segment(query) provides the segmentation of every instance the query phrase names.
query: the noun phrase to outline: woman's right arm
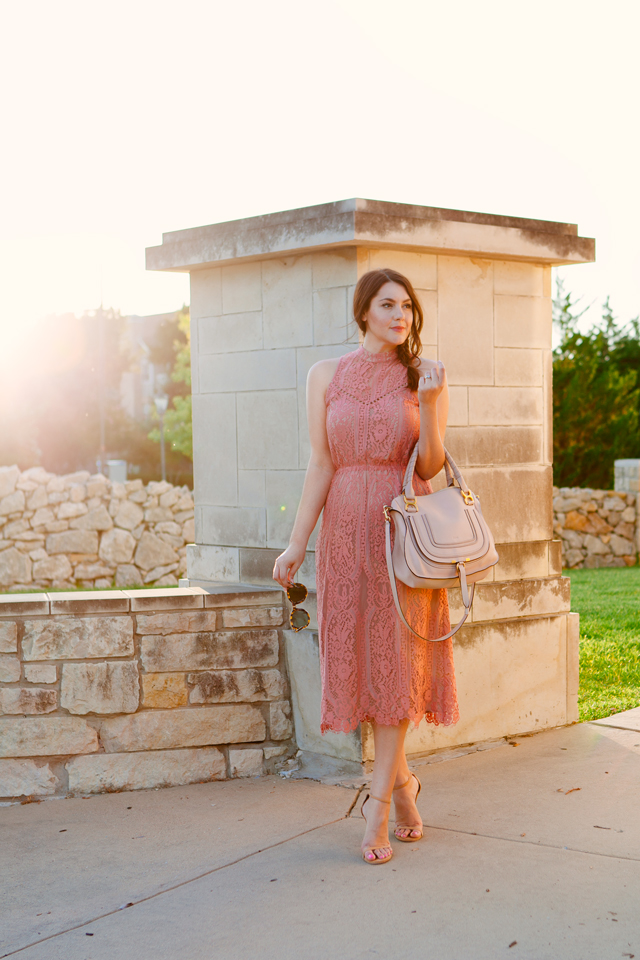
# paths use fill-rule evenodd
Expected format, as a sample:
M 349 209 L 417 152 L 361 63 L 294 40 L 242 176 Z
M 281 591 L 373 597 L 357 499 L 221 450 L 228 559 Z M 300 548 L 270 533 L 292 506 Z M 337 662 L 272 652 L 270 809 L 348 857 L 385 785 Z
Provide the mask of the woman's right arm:
M 291 535 L 289 545 L 277 559 L 274 566 L 273 577 L 285 589 L 292 581 L 295 574 L 303 563 L 308 542 L 325 503 L 335 468 L 331 456 L 327 433 L 325 396 L 327 388 L 337 369 L 338 359 L 322 360 L 311 367 L 307 380 L 307 413 L 311 450 L 301 497 Z

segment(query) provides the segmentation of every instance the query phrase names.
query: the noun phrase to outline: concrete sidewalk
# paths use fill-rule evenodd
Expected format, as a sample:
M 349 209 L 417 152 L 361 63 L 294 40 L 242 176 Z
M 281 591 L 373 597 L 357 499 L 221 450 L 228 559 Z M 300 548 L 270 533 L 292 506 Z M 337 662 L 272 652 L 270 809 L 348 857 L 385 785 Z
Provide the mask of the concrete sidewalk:
M 360 859 L 360 791 L 311 781 L 262 778 L 4 807 L 0 809 L 2 880 L 0 955 L 29 960 L 257 960 L 305 960 L 385 958 L 389 960 L 559 960 L 605 960 L 640 955 L 640 708 L 597 723 L 577 725 L 516 739 L 453 759 L 414 765 L 424 786 L 418 803 L 427 826 L 424 842 L 394 845 L 394 861 L 373 870 Z

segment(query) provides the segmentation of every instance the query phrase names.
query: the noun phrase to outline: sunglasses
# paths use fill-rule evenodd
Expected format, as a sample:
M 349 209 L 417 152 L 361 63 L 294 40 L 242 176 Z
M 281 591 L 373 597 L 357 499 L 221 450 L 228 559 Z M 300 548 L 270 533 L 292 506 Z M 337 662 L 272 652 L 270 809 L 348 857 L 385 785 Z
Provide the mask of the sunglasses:
M 297 632 L 306 628 L 310 622 L 310 615 L 304 610 L 295 608 L 307 598 L 308 592 L 304 584 L 293 582 L 287 589 L 287 597 L 293 608 L 291 611 L 289 618 L 291 629 Z

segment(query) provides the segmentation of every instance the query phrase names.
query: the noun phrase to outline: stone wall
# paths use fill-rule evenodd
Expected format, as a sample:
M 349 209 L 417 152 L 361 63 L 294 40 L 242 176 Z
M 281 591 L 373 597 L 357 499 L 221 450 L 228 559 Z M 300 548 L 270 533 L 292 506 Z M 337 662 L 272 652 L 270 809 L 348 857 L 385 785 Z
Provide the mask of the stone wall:
M 39 466 L 21 472 L 17 466 L 0 467 L 0 591 L 19 592 L 36 587 L 59 589 L 141 586 L 145 584 L 160 586 L 176 585 L 186 571 L 186 544 L 194 540 L 194 501 L 189 487 L 175 487 L 166 482 L 151 482 L 145 487 L 140 479 L 123 483 L 112 482 L 101 474 L 91 475 L 86 471 L 63 476 L 52 475 Z
M 617 491 L 594 490 L 589 488 L 561 488 L 553 487 L 554 533 L 562 540 L 563 566 L 570 568 L 620 567 L 636 565 L 639 546 L 638 498 L 636 494 Z
M 284 661 L 282 591 L 261 589 L 209 594 L 197 588 L 167 590 L 90 592 L 73 596 L 56 594 L 0 595 L 0 797 L 75 795 L 154 787 L 258 775 L 279 768 L 295 750 L 288 683 Z

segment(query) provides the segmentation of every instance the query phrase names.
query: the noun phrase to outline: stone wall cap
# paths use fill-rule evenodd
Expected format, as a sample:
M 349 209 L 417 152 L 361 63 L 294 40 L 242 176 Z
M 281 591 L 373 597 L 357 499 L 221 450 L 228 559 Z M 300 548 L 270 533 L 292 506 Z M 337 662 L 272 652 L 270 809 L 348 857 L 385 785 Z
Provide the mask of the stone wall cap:
M 87 613 L 106 613 L 129 612 L 129 597 L 122 591 L 116 590 L 96 591 L 75 591 L 52 593 L 49 596 L 52 614 L 72 613 L 76 614 Z
M 50 612 L 49 599 L 49 595 L 45 593 L 28 593 L 22 594 L 17 593 L 11 594 L 0 595 L 0 617 L 11 616 L 35 616 L 48 615 Z
M 148 590 L 123 590 L 124 594 L 129 597 L 131 611 L 186 609 L 199 609 L 203 607 L 204 590 L 197 586 L 195 587 L 182 587 L 166 589 L 159 588 Z
M 165 233 L 161 246 L 146 248 L 146 269 L 187 271 L 232 262 L 278 257 L 344 247 L 383 247 L 435 253 L 479 256 L 492 259 L 510 259 L 552 264 L 592 262 L 595 258 L 595 240 L 578 236 L 576 224 L 572 224 L 357 198 Z

